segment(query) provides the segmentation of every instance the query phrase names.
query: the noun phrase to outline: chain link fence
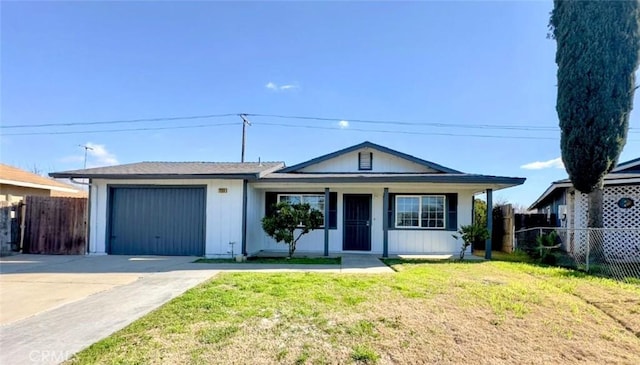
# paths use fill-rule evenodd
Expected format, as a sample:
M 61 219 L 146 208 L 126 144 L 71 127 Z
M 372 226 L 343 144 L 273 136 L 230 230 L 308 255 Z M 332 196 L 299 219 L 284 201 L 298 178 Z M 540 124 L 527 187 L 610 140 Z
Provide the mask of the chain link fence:
M 547 264 L 577 269 L 596 275 L 604 276 L 618 280 L 640 284 L 640 229 L 614 229 L 602 228 L 572 229 L 553 227 L 541 227 L 522 230 L 515 232 L 515 248 L 528 254 L 539 262 Z

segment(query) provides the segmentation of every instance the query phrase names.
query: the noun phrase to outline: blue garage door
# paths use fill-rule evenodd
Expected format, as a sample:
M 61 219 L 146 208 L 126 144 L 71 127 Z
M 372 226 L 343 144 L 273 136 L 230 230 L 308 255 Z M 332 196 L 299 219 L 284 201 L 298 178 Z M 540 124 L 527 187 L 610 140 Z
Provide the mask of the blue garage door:
M 200 256 L 204 255 L 205 239 L 205 223 L 206 191 L 205 187 L 112 187 L 110 191 L 110 209 L 109 254 L 132 255 L 187 255 Z

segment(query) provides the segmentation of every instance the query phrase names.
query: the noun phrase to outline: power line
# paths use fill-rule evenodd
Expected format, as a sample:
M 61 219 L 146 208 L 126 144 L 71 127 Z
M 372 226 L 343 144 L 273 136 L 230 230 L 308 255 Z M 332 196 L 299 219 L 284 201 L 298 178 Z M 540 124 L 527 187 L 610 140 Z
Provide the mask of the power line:
M 86 122 L 54 123 L 49 123 L 22 125 L 0 125 L 0 129 L 27 128 L 56 127 L 64 127 L 86 125 L 99 125 L 152 122 L 172 121 L 217 118 L 243 115 L 248 116 L 303 120 L 339 122 L 345 120 L 351 123 L 374 124 L 416 126 L 428 126 L 442 128 L 496 129 L 502 130 L 543 131 L 557 132 L 561 130 L 558 127 L 548 126 L 537 126 L 494 124 L 475 124 L 428 122 L 424 121 L 420 122 L 412 122 L 396 120 L 374 120 L 343 118 L 336 118 L 305 116 L 273 114 L 243 113 L 225 113 L 223 114 L 214 114 L 187 116 L 167 117 L 121 120 Z M 630 133 L 636 133 L 636 128 L 629 128 Z M 58 134 L 72 134 L 70 133 L 55 133 Z M 26 135 L 24 134 L 11 134 L 14 135 Z
M 289 119 L 310 120 L 339 122 L 344 120 L 352 123 L 377 124 L 399 125 L 416 126 L 450 127 L 461 128 L 492 129 L 509 129 L 516 130 L 539 131 L 559 131 L 560 128 L 548 126 L 530 126 L 508 125 L 484 124 L 470 124 L 448 123 L 424 122 L 410 122 L 394 120 L 369 120 L 361 119 L 339 118 L 316 117 L 287 115 L 267 114 L 245 114 L 249 116 L 266 117 Z
M 245 114 L 250 116 L 267 117 L 289 119 L 312 120 L 337 122 L 344 121 L 351 123 L 380 124 L 396 125 L 419 126 L 425 126 L 459 128 L 488 129 L 523 130 L 526 131 L 546 131 L 559 132 L 561 128 L 549 126 L 533 126 L 513 125 L 491 124 L 472 124 L 450 123 L 426 122 L 410 122 L 394 120 L 372 120 L 341 118 L 317 117 L 271 114 Z M 637 128 L 629 128 L 630 131 L 635 131 Z
M 488 135 L 466 134 L 445 133 L 433 132 L 406 131 L 392 130 L 383 130 L 356 128 L 345 128 L 321 126 L 302 125 L 281 123 L 257 122 L 251 123 L 257 125 L 276 126 L 290 128 L 300 128 L 322 130 L 340 130 L 379 133 L 400 134 L 454 136 L 468 137 L 518 139 L 556 140 L 559 139 L 552 137 L 513 136 L 498 136 Z M 183 129 L 204 128 L 211 127 L 236 125 L 239 123 L 219 123 L 217 124 L 189 125 L 185 126 L 161 127 L 134 128 L 81 131 L 64 131 L 42 132 L 9 133 L 1 135 L 8 136 L 52 135 L 84 134 L 101 133 L 129 132 L 134 131 L 147 131 L 162 130 Z
M 516 139 L 539 140 L 557 140 L 560 138 L 552 137 L 515 136 L 506 136 L 467 134 L 444 133 L 436 132 L 403 131 L 393 130 L 377 130 L 354 128 L 327 127 L 319 126 L 300 125 L 280 123 L 257 122 L 253 122 L 254 125 L 264 125 L 297 128 L 313 129 L 330 130 L 351 131 L 378 133 L 397 134 L 420 135 L 433 135 L 444 136 L 467 137 L 492 138 L 505 139 Z M 639 142 L 636 140 L 626 140 L 629 142 Z
M 446 136 L 467 137 L 492 138 L 515 139 L 524 139 L 547 140 L 557 140 L 560 138 L 548 137 L 517 136 L 501 136 L 489 135 L 467 134 L 444 133 L 436 132 L 403 131 L 395 130 L 378 130 L 355 128 L 348 127 L 347 128 L 300 125 L 280 123 L 257 122 L 253 122 L 254 125 L 263 125 L 296 128 L 330 130 L 353 131 L 376 133 L 397 134 L 420 135 L 431 135 Z
M 297 128 L 321 130 L 349 131 L 360 132 L 390 134 L 423 135 L 462 137 L 493 138 L 498 139 L 514 139 L 537 140 L 559 140 L 555 137 L 519 136 L 492 135 L 472 134 L 465 134 L 412 131 L 390 130 L 355 128 L 350 127 L 346 128 L 308 125 L 304 125 L 281 123 L 259 122 L 251 122 L 255 125 L 274 126 L 288 128 Z M 238 122 L 229 123 L 207 124 L 165 127 L 132 128 L 82 131 L 63 131 L 41 132 L 30 132 L 2 134 L 4 136 L 19 136 L 42 135 L 57 135 L 80 134 L 107 133 L 164 130 L 204 128 L 226 126 L 236 126 Z M 627 140 L 630 142 L 639 142 L 635 140 Z
M 57 123 L 30 124 L 28 125 L 0 125 L 0 128 L 4 129 L 17 128 L 32 128 L 49 127 L 68 126 L 91 125 L 119 124 L 128 123 L 137 123 L 150 122 L 165 121 L 188 120 L 200 119 L 217 118 L 233 116 L 237 116 L 237 113 L 229 113 L 225 114 L 216 114 L 175 117 L 165 117 L 141 119 L 119 120 L 106 121 L 88 122 Z
M 140 131 L 168 130 L 173 129 L 181 129 L 204 128 L 210 127 L 225 126 L 235 125 L 239 124 L 236 122 L 234 123 L 205 124 L 199 125 L 177 126 L 169 127 L 156 127 L 142 128 L 120 129 L 99 130 L 85 131 L 64 131 L 42 132 L 31 132 L 17 133 L 1 134 L 4 136 L 18 136 L 41 135 L 55 135 L 78 134 L 105 133 L 119 132 Z
M 254 122 L 254 124 L 290 128 L 300 128 L 322 130 L 341 130 L 374 133 L 444 136 L 485 138 L 504 139 L 539 140 L 557 140 L 557 137 L 519 136 L 472 134 L 433 132 L 390 130 L 355 128 L 350 127 L 346 128 L 311 125 L 304 125 L 281 123 L 259 122 Z M 52 135 L 86 134 L 143 131 L 186 129 L 202 128 L 237 125 L 239 123 L 218 123 L 216 124 L 206 124 L 179 126 L 134 128 L 96 130 L 74 131 L 57 131 L 10 133 L 1 135 L 8 136 Z M 194 119 L 213 117 L 232 116 L 245 116 L 249 115 L 267 117 L 280 117 L 290 119 L 296 118 L 327 121 L 344 120 L 341 119 L 314 117 L 280 116 L 261 114 L 229 114 L 184 117 L 185 118 Z M 124 121 L 91 122 L 87 124 L 104 124 L 134 122 L 168 120 L 175 120 L 182 119 L 183 117 L 171 117 L 167 118 L 139 119 Z M 349 122 L 371 122 L 375 124 L 387 124 L 393 121 L 379 121 L 349 120 Z M 423 126 L 423 124 L 397 121 L 397 124 L 406 125 Z M 83 123 L 68 123 L 63 126 L 72 125 L 79 125 Z M 630 142 L 638 142 L 635 140 L 627 140 Z M 442 124 L 436 124 L 442 126 Z

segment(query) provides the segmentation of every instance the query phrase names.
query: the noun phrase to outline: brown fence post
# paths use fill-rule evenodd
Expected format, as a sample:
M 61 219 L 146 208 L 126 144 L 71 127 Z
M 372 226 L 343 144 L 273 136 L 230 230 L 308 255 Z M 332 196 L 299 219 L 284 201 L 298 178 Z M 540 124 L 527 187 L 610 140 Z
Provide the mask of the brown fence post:
M 514 217 L 514 212 L 513 208 L 511 204 L 508 204 L 501 207 L 502 211 L 504 232 L 502 239 L 502 243 L 503 251 L 509 253 L 513 252 L 514 242 L 514 224 L 515 226 Z
M 12 235 L 11 222 L 11 215 L 12 207 L 10 203 L 6 201 L 0 201 L 0 256 L 8 255 L 11 251 L 11 239 Z

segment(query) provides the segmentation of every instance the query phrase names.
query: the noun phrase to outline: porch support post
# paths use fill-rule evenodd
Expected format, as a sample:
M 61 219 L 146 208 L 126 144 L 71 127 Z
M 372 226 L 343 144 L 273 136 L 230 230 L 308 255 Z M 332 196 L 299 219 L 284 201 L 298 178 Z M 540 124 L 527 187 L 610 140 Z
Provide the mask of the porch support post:
M 242 215 L 242 233 L 241 252 L 243 256 L 247 256 L 247 202 L 248 186 L 247 180 L 243 180 Z
M 329 214 L 330 194 L 330 190 L 327 186 L 324 191 L 324 256 L 329 256 L 329 218 L 330 212 Z
M 383 200 L 383 257 L 388 257 L 388 224 L 389 216 L 388 218 L 389 202 L 389 189 L 384 187 Z
M 492 213 L 493 211 L 492 195 L 493 191 L 492 189 L 486 189 L 487 205 L 487 229 L 489 233 L 489 237 L 486 241 L 485 250 L 485 259 L 490 260 L 492 257 L 492 239 L 493 215 Z
M 472 195 L 471 201 L 472 213 L 472 221 L 471 219 L 472 224 L 478 223 L 475 220 L 475 195 Z
M 92 179 L 88 179 L 88 193 L 86 210 L 85 220 L 86 230 L 86 234 L 85 241 L 86 249 L 84 254 L 87 255 L 91 253 L 90 248 L 91 227 L 90 223 L 91 219 L 91 209 L 92 191 L 93 187 L 92 183 Z M 21 222 L 18 223 L 21 224 Z

